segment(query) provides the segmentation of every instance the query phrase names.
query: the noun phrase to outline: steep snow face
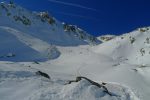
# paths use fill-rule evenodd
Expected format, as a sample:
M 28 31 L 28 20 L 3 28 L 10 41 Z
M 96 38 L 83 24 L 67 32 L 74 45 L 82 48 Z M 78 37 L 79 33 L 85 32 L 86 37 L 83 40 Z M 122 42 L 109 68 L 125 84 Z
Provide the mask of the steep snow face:
M 60 53 L 56 46 L 68 46 L 87 45 L 89 44 L 94 45 L 100 43 L 96 38 L 88 34 L 84 31 L 76 26 L 72 25 L 65 24 L 58 21 L 46 12 L 36 13 L 38 12 L 31 12 L 21 7 L 14 4 L 12 4 L 0 3 L 0 39 L 4 41 L 0 43 L 0 45 L 4 45 L 3 46 L 0 50 L 0 60 L 19 61 L 34 61 L 32 60 L 44 61 L 48 59 L 54 59 L 60 56 Z
M 98 46 L 94 47 L 94 51 L 98 53 L 104 54 L 112 57 L 114 60 L 125 61 L 129 63 L 141 65 L 145 65 L 145 66 L 150 64 L 149 60 L 150 56 L 150 27 L 145 27 L 147 28 L 140 28 L 130 33 L 119 36 L 114 39 L 102 44 Z
M 37 13 L 35 12 L 31 12 L 21 7 L 17 6 L 14 4 L 9 4 L 1 3 L 0 6 L 0 17 L 1 23 L 0 21 L 0 26 L 3 26 L 13 28 L 25 33 L 33 36 L 40 39 L 45 41 L 49 43 L 50 44 L 62 46 L 71 46 L 89 44 L 96 44 L 100 42 L 94 37 L 88 34 L 84 31 L 76 26 L 63 23 L 63 24 L 51 16 L 46 12 Z

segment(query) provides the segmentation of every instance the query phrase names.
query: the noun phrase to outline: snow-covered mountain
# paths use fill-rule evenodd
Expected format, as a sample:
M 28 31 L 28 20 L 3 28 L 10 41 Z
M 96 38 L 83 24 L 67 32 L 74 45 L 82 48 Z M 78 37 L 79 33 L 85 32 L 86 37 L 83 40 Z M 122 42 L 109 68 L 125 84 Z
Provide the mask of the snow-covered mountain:
M 134 31 L 119 36 L 107 35 L 96 38 L 90 35 L 86 32 L 74 25 L 70 25 L 65 23 L 60 22 L 46 12 L 31 12 L 21 7 L 14 4 L 0 3 L 0 40 L 1 38 L 0 47 L 0 100 L 70 100 L 149 100 L 150 88 L 150 65 L 149 61 L 150 55 L 150 27 L 140 28 Z
M 118 36 L 115 38 L 111 40 L 104 44 L 99 45 L 101 46 L 96 46 L 95 52 L 99 52 L 108 56 L 111 56 L 113 59 L 121 61 L 126 61 L 126 59 L 128 63 L 135 64 L 145 65 L 145 66 L 150 64 L 149 60 L 150 56 L 150 27 L 143 27 L 145 28 L 140 28 L 132 32 Z M 106 51 L 107 48 L 107 53 Z
M 65 23 L 62 23 L 57 20 L 46 12 L 39 12 L 41 13 L 36 12 L 32 12 L 25 9 L 12 3 L 11 4 L 3 3 L 4 2 L 0 3 L 0 30 L 1 34 L 0 38 L 3 42 L 2 41 L 0 45 L 3 45 L 1 49 L 0 48 L 1 55 L 0 53 L 1 59 L 4 58 L 8 60 L 12 58 L 5 57 L 10 53 L 15 55 L 16 61 L 21 60 L 19 61 L 43 60 L 47 58 L 57 58 L 59 55 L 59 50 L 57 50 L 56 46 L 73 46 L 90 44 L 93 45 L 101 43 L 94 37 L 88 34 L 88 33 L 74 25 L 70 25 Z M 35 55 L 33 57 L 32 53 L 33 54 Z

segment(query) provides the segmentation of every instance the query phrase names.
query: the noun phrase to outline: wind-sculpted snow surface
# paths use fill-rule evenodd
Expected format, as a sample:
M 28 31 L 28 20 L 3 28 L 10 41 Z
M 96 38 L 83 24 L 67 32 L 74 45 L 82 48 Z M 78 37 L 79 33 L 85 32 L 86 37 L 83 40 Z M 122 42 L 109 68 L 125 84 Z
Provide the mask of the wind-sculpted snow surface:
M 54 79 L 48 79 L 41 76 L 36 75 L 35 73 L 36 69 L 28 68 L 27 66 L 23 66 L 20 64 L 13 64 L 9 63 L 5 64 L 3 63 L 0 68 L 1 69 L 0 74 L 0 96 L 1 100 L 48 100 L 137 100 L 134 94 L 129 89 L 119 85 L 115 84 L 111 84 L 109 83 L 105 85 L 105 86 L 111 94 L 111 95 L 106 92 L 104 88 L 101 88 L 94 85 L 89 82 L 88 80 L 84 79 L 83 79 L 78 82 L 74 82 L 70 84 L 66 84 L 67 82 L 67 80 L 52 78 Z M 6 68 L 2 67 L 3 66 L 7 66 Z M 13 69 L 12 67 L 13 65 Z

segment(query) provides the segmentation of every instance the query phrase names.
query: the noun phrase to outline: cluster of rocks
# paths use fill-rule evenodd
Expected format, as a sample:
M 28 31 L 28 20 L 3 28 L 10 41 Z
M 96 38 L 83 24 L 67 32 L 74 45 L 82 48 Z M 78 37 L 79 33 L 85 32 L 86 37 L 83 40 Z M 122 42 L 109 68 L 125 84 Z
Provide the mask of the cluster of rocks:
M 79 28 L 75 25 L 70 25 L 65 23 L 61 23 L 63 24 L 64 31 L 69 33 L 70 34 L 74 35 L 74 36 L 79 38 L 80 39 L 85 40 L 89 40 L 91 42 L 96 42 L 96 38 L 95 37 L 88 34 L 83 30 Z
M 48 22 L 50 24 L 55 24 L 55 19 L 48 14 L 48 12 L 41 12 L 36 16 L 40 17 L 41 21 L 44 22 Z
M 130 36 L 129 39 L 130 39 L 130 43 L 133 44 L 134 43 L 136 39 L 135 38 Z
M 80 76 L 78 76 L 78 78 L 77 76 L 75 80 L 71 80 L 67 82 L 69 83 L 65 83 L 67 84 L 65 85 L 70 84 L 73 82 L 78 82 L 82 80 L 83 79 L 87 80 L 87 81 L 93 85 L 98 87 L 99 88 L 103 88 L 105 93 L 110 94 L 108 95 L 112 96 L 111 91 L 110 93 L 105 85 L 108 83 L 101 82 L 103 83 L 101 84 L 100 84 L 91 80 L 86 77 Z
M 105 36 L 101 36 L 100 39 L 104 41 L 108 41 L 113 39 L 115 37 L 109 36 L 111 37 L 107 36 L 109 37 Z
M 30 19 L 23 15 L 24 16 L 18 16 L 17 15 L 13 16 L 13 17 L 15 21 L 19 21 L 23 23 L 21 24 L 27 25 L 31 25 L 31 23 Z
M 147 27 L 143 27 L 145 28 L 139 28 L 138 30 L 141 32 L 145 32 L 149 30 L 149 28 Z

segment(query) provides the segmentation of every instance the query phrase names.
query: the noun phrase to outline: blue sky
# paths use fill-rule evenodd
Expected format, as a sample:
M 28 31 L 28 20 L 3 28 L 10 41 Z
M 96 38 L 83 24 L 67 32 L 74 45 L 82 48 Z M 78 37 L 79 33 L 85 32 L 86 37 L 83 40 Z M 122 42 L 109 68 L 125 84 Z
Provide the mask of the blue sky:
M 16 3 L 30 10 L 37 11 L 48 11 L 55 17 L 59 20 L 62 21 L 72 24 L 75 24 L 82 28 L 88 32 L 96 36 L 106 34 L 115 34 L 117 35 L 123 33 L 129 32 L 135 29 L 136 28 L 146 26 L 150 26 L 150 0 L 12 0 Z

